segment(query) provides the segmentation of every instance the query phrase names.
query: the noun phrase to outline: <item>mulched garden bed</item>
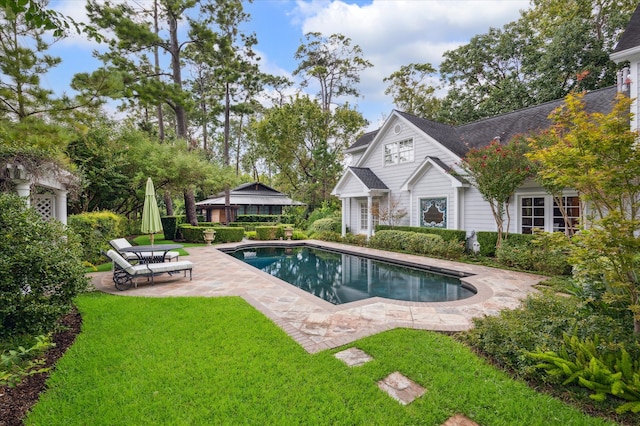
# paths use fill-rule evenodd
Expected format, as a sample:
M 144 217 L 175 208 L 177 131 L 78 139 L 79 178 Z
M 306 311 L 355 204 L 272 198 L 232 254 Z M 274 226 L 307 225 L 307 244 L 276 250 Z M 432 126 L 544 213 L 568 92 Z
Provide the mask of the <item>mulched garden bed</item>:
M 32 406 L 38 401 L 40 393 L 45 390 L 45 384 L 50 372 L 28 376 L 19 384 L 15 387 L 4 386 L 0 386 L 0 426 L 19 426 L 23 425 L 23 419 Z M 64 316 L 61 321 L 64 330 L 53 335 L 53 340 L 55 346 L 47 351 L 44 356 L 46 367 L 52 367 L 73 343 L 81 328 L 82 318 L 75 308 L 72 312 Z

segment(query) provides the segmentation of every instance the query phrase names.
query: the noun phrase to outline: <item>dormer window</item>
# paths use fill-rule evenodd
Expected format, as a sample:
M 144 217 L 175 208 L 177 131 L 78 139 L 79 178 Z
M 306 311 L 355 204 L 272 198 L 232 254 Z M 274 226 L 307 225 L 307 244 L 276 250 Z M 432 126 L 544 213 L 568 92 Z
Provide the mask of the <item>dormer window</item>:
M 397 142 L 388 143 L 384 145 L 384 164 L 389 165 L 410 162 L 414 162 L 414 152 L 413 139 L 407 139 Z

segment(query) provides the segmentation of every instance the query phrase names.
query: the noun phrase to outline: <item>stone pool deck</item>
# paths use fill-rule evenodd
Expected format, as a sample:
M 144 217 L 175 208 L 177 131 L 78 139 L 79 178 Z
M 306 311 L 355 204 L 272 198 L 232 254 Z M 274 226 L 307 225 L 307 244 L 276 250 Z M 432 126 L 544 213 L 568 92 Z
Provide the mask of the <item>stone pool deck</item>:
M 360 255 L 386 258 L 419 265 L 474 274 L 462 279 L 477 288 L 477 294 L 464 300 L 445 302 L 409 302 L 378 298 L 372 298 L 341 305 L 334 305 L 252 267 L 218 250 L 247 244 L 239 243 L 187 248 L 189 255 L 180 259 L 194 262 L 192 282 L 181 274 L 157 277 L 153 286 L 144 278 L 138 280 L 138 286 L 125 291 L 115 289 L 110 272 L 92 274 L 92 281 L 97 290 L 121 296 L 160 297 L 204 297 L 239 296 L 276 323 L 310 353 L 338 347 L 370 335 L 394 328 L 409 328 L 451 332 L 470 329 L 473 318 L 496 314 L 499 310 L 515 308 L 526 295 L 537 290 L 532 287 L 545 278 L 542 276 L 442 260 L 327 242 L 306 240 L 302 243 L 346 251 Z M 281 241 L 276 244 L 295 244 L 300 242 Z

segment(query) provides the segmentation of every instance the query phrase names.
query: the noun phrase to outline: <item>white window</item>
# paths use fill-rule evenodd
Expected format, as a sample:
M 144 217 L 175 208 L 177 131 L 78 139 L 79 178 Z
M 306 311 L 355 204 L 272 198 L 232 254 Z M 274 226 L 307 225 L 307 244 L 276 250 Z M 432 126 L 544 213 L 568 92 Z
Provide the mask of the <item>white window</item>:
M 390 165 L 414 161 L 414 152 L 413 139 L 407 139 L 397 142 L 388 143 L 384 145 L 384 165 Z
M 369 212 L 368 207 L 368 203 L 360 203 L 360 227 L 361 231 L 366 231 L 368 228 L 368 214 Z M 374 229 L 379 222 L 379 216 L 374 213 L 380 210 L 378 208 L 378 203 L 376 200 L 373 204 L 372 215 L 372 225 Z
M 363 230 L 367 230 L 368 228 L 368 207 L 367 203 L 361 203 L 360 206 L 360 229 Z
M 567 196 L 562 198 L 563 205 L 567 216 L 567 219 L 573 231 L 576 231 L 576 227 L 579 221 L 581 213 L 579 196 Z M 554 199 L 553 220 L 553 232 L 566 232 L 566 225 L 565 220 L 558 205 Z
M 534 228 L 545 230 L 545 197 L 523 197 L 521 200 L 521 234 L 532 234 Z
M 565 232 L 566 228 L 565 222 L 560 209 L 555 201 L 550 195 L 541 196 L 526 196 L 521 198 L 520 217 L 521 229 L 521 233 L 526 234 L 532 234 L 534 229 L 550 232 Z M 575 196 L 564 196 L 562 200 L 570 226 L 575 230 L 581 215 L 581 210 L 579 197 Z

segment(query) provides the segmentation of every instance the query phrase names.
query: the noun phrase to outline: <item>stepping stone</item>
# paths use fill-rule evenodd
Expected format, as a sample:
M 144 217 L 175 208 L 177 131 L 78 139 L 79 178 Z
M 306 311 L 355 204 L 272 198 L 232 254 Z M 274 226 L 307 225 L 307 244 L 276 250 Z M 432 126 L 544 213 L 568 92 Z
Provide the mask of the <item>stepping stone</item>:
M 359 366 L 364 364 L 374 359 L 362 350 L 355 348 L 349 348 L 349 349 L 336 353 L 335 357 L 341 360 L 351 367 Z
M 378 382 L 378 387 L 389 394 L 393 398 L 402 404 L 407 405 L 417 398 L 423 395 L 426 390 L 421 386 L 399 373 L 400 372 L 395 372 Z
M 444 423 L 440 426 L 479 426 L 479 425 L 463 415 L 459 414 L 456 414 L 456 415 L 450 418 Z

